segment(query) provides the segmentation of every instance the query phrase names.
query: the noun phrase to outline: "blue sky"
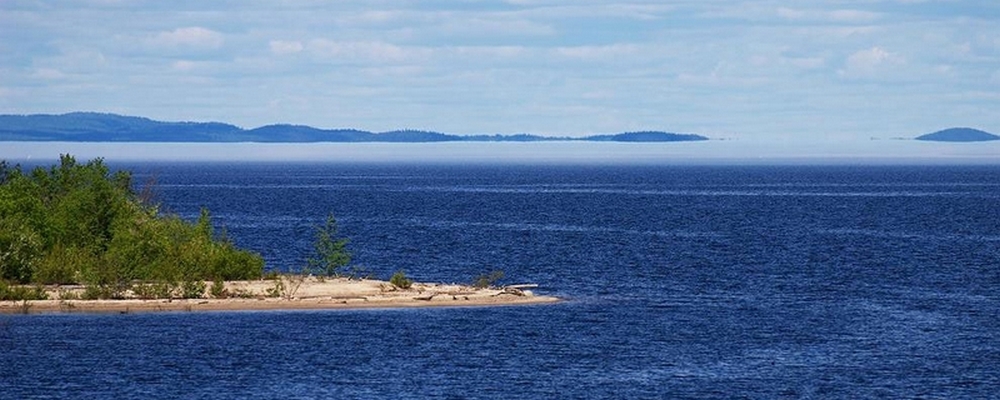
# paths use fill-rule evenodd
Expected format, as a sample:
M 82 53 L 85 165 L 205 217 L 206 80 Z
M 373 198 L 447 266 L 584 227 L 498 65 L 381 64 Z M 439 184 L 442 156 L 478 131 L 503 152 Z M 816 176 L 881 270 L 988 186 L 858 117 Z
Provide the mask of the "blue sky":
M 970 126 L 1000 134 L 1000 1 L 890 0 L 745 1 L 727 0 L 665 1 L 512 0 L 508 1 L 5 1 L 0 2 L 0 113 L 58 113 L 81 110 L 137 115 L 163 120 L 223 121 L 246 127 L 283 123 L 380 131 L 402 128 L 428 129 L 460 134 L 528 132 L 545 135 L 573 136 L 646 129 L 699 133 L 713 138 L 785 140 L 856 140 L 914 136 L 950 126 Z

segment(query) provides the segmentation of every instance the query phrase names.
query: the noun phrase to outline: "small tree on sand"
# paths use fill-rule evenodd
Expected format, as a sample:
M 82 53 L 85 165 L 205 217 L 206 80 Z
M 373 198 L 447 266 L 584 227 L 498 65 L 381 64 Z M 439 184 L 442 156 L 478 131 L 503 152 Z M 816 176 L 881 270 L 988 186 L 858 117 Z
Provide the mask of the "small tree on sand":
M 391 276 L 390 280 L 390 284 L 401 289 L 408 289 L 413 285 L 413 281 L 406 277 L 404 270 L 399 270 Z
M 308 260 L 309 270 L 314 273 L 325 276 L 339 276 L 342 268 L 349 264 L 351 260 L 351 253 L 347 250 L 348 238 L 338 238 L 338 229 L 336 221 L 333 214 L 329 214 L 324 225 L 317 228 L 316 237 L 314 244 L 315 253 L 313 257 Z

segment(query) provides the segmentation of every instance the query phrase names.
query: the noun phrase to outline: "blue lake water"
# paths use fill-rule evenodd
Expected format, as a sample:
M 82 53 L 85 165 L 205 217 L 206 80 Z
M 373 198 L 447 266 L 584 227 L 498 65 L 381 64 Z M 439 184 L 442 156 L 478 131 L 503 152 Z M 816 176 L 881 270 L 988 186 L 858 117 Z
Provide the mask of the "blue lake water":
M 995 398 L 1000 378 L 1000 166 L 585 166 L 269 163 L 206 164 L 146 163 L 131 165 L 138 184 L 153 180 L 163 209 L 193 219 L 204 206 L 235 243 L 262 253 L 271 269 L 295 269 L 308 256 L 314 227 L 332 212 L 351 243 L 356 263 L 385 278 L 400 268 L 419 281 L 468 281 L 484 271 L 505 270 L 505 283 L 539 283 L 538 292 L 566 297 L 565 303 L 542 306 L 454 309 L 0 316 L 0 398 L 706 398 Z

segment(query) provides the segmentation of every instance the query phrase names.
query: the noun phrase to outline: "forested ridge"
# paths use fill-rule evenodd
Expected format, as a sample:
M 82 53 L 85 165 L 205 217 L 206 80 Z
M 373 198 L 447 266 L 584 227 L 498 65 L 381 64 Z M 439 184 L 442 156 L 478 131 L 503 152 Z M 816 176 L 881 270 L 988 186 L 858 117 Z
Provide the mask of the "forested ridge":
M 0 115 L 0 141 L 56 141 L 79 142 L 184 142 L 217 143 L 249 142 L 272 143 L 359 142 L 416 143 L 437 142 L 519 142 L 580 140 L 584 141 L 665 142 L 708 140 L 705 136 L 654 131 L 634 132 L 573 138 L 542 136 L 524 133 L 508 135 L 502 134 L 483 134 L 459 135 L 425 130 L 405 129 L 382 132 L 374 132 L 357 129 L 325 129 L 302 125 L 284 124 L 273 124 L 250 129 L 245 129 L 228 123 L 212 122 L 171 122 L 157 121 L 146 118 L 94 112 L 75 112 L 59 115 L 36 114 L 30 115 Z
M 86 298 L 121 298 L 126 291 L 137 292 L 156 290 L 158 296 L 169 296 L 176 292 L 204 290 L 204 281 L 255 279 L 262 277 L 264 262 L 258 254 L 236 248 L 223 234 L 216 233 L 205 208 L 196 222 L 185 221 L 177 216 L 160 213 L 158 205 L 139 195 L 133 188 L 131 174 L 127 171 L 112 172 L 101 158 L 80 164 L 70 155 L 63 155 L 57 165 L 26 170 L 0 161 L 0 300 L 45 297 L 39 285 L 62 284 L 87 285 Z

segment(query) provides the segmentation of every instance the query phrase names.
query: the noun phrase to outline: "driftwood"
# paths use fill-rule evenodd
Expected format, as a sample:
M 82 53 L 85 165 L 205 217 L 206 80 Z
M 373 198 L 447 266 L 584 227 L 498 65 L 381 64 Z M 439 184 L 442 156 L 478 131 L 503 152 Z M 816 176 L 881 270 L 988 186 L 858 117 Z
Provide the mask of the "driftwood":
M 537 284 L 519 284 L 515 285 L 507 285 L 502 288 L 501 294 L 508 294 L 518 296 L 525 296 L 526 294 L 523 289 L 536 288 L 540 285 Z
M 508 285 L 504 288 L 523 289 L 536 288 L 540 286 L 537 284 L 518 284 L 516 285 Z

